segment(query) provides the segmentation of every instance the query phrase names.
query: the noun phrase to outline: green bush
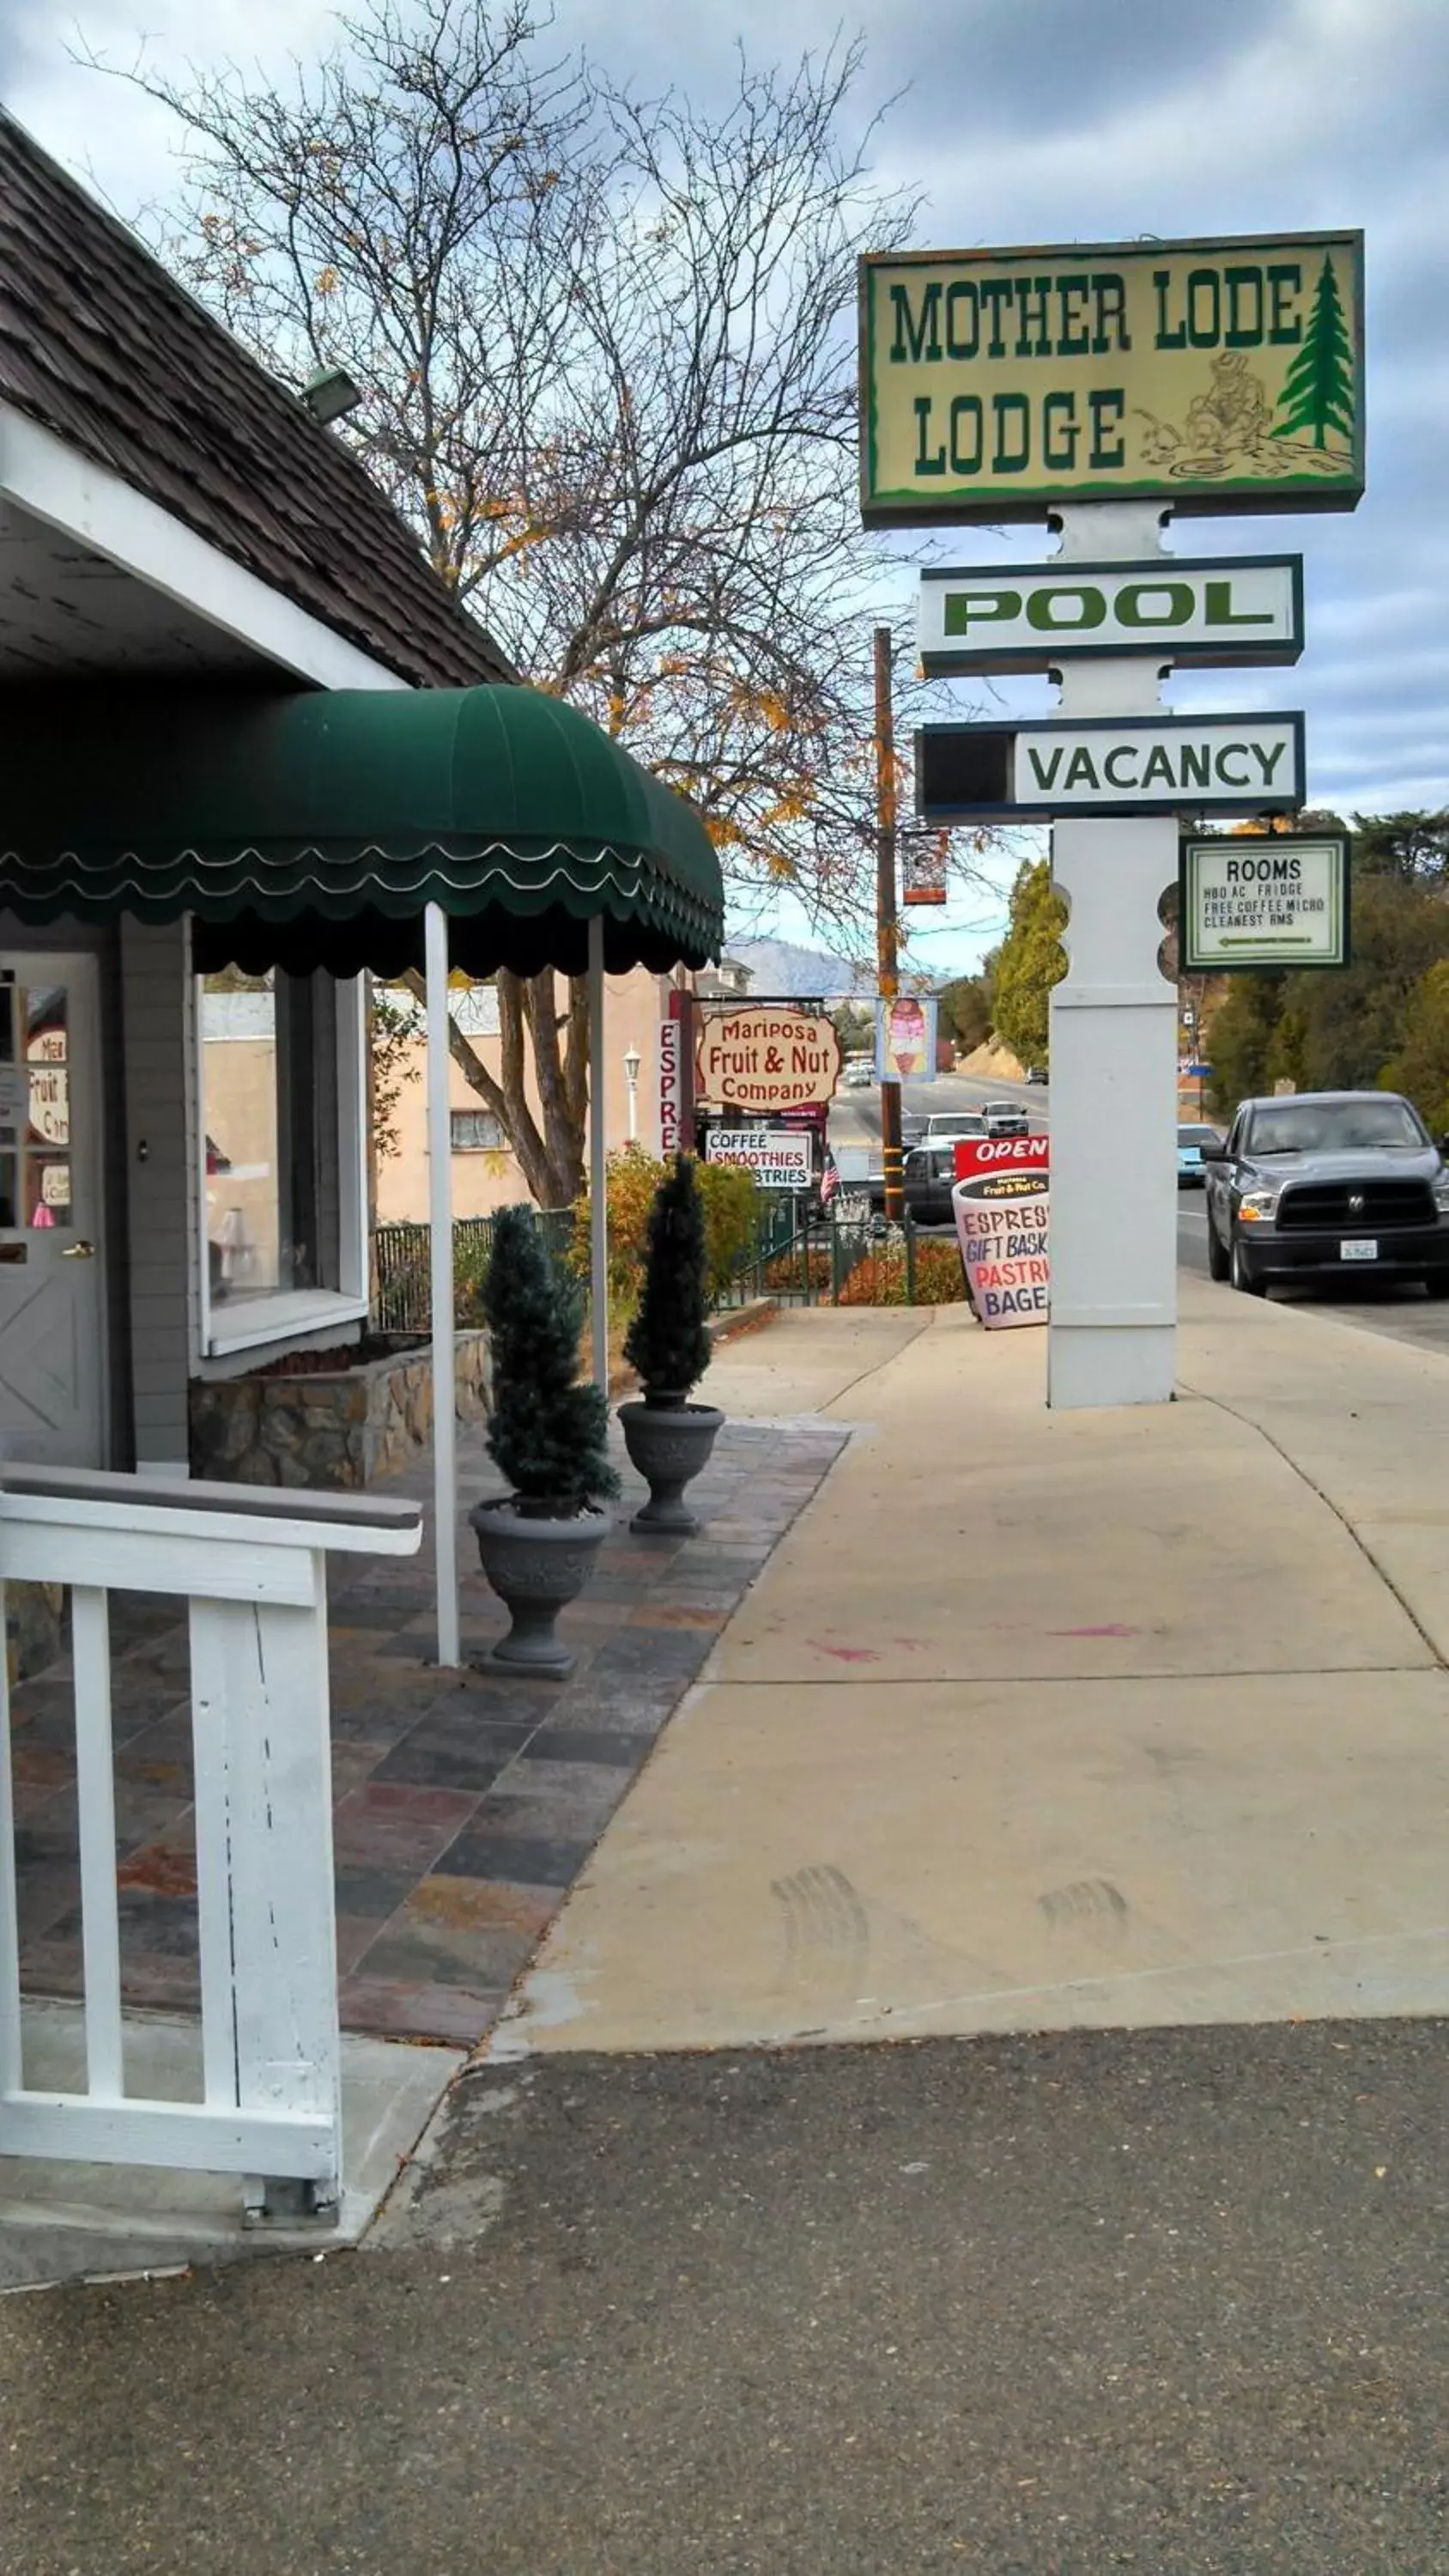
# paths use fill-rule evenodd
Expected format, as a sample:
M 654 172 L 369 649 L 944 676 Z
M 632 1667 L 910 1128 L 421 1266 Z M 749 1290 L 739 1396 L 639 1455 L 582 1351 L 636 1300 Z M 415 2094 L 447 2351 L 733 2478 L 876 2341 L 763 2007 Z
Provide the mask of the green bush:
M 648 1250 L 650 1218 L 657 1194 L 669 1175 L 665 1164 L 634 1143 L 609 1156 L 607 1166 L 608 1276 L 611 1310 L 630 1317 L 639 1305 Z M 737 1167 L 694 1162 L 695 1179 L 704 1222 L 706 1299 L 712 1308 L 754 1245 L 761 1197 L 751 1174 Z M 586 1280 L 590 1265 L 591 1200 L 587 1194 L 575 1204 L 570 1267 Z
M 694 1161 L 681 1154 L 657 1191 L 649 1219 L 646 1263 L 639 1304 L 624 1341 L 624 1357 L 640 1378 L 647 1399 L 655 1402 L 670 1395 L 681 1402 L 709 1365 L 712 1345 L 706 1328 L 707 1300 L 705 1221 Z
M 490 1332 L 494 1396 L 486 1446 L 527 1513 L 564 1517 L 618 1491 L 618 1480 L 606 1454 L 608 1404 L 603 1388 L 576 1380 L 584 1301 L 581 1287 L 551 1257 L 527 1208 L 511 1207 L 498 1212 L 482 1298 L 483 1315 Z

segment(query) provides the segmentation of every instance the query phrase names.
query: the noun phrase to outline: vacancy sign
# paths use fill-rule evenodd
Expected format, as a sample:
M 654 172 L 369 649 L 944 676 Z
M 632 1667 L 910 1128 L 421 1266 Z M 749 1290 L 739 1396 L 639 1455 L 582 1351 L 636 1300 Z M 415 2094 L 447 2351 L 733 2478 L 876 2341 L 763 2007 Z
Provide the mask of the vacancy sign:
M 971 251 L 876 253 L 860 263 L 861 509 L 866 525 L 1037 519 L 1054 504 L 1151 497 L 1198 514 L 1353 508 L 1363 491 L 1362 234 L 1347 232 Z
M 1049 1136 L 962 1141 L 954 1149 L 957 1177 L 951 1197 L 968 1294 L 979 1320 L 990 1329 L 1047 1323 L 1049 1306 Z
M 1211 811 L 1248 815 L 1296 810 L 1304 803 L 1304 718 L 1298 713 L 1053 720 L 1009 729 L 977 724 L 927 726 L 916 733 L 916 811 L 935 825 L 976 820 L 1001 822 L 1028 816 L 1116 815 Z
M 1302 556 L 1285 555 L 1200 561 L 1167 557 L 1108 565 L 1056 561 L 1045 565 L 926 570 L 919 577 L 918 646 L 922 672 L 929 678 L 996 671 L 1044 672 L 1069 659 L 1156 651 L 1163 659 L 1203 666 L 1281 665 L 1297 661 L 1303 649 Z
M 1182 972 L 1215 973 L 1243 967 L 1340 967 L 1349 963 L 1349 847 L 1342 837 L 1294 837 L 1267 835 L 1185 841 L 1181 859 L 1179 918 Z

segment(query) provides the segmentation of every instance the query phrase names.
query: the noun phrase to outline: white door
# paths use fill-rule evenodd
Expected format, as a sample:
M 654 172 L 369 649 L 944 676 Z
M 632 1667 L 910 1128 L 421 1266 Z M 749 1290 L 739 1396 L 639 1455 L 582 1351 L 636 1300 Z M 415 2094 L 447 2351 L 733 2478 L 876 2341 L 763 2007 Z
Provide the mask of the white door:
M 98 990 L 96 960 L 81 954 L 4 953 L 0 955 L 0 1458 L 93 1467 L 105 1464 L 103 1275 L 100 1188 Z

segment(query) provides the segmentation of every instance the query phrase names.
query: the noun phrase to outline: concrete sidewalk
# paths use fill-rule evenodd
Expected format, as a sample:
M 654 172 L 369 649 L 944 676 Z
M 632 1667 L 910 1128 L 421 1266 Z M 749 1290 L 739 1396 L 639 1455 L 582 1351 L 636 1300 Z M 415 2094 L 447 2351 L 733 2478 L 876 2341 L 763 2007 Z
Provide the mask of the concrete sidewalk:
M 604 1840 L 493 2043 L 493 2055 L 1438 2011 L 1449 2009 L 1449 1915 L 1443 1846 L 1449 1799 L 1449 1496 L 1449 1368 L 1429 1354 L 1185 1282 L 1181 1402 L 1137 1413 L 1048 1415 L 1043 1406 L 1044 1335 L 982 1336 L 959 1309 L 920 1316 L 796 1313 L 717 1361 L 711 1389 L 730 1412 L 791 1412 L 808 1395 L 858 1435 L 740 1610 Z

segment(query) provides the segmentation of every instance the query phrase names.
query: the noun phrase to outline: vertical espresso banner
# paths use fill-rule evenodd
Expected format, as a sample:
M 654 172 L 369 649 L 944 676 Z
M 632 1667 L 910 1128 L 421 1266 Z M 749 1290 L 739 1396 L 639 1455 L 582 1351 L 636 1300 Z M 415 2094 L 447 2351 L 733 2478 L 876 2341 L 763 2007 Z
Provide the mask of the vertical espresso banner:
M 961 1141 L 955 1146 L 956 1181 L 951 1192 L 958 1240 L 969 1297 L 979 1320 L 990 1329 L 1048 1323 L 1050 1284 L 1049 1219 L 1049 1136 Z
M 683 1149 L 685 1143 L 683 1109 L 683 1029 L 679 1018 L 671 1016 L 661 1020 L 659 1030 L 659 1129 L 661 1157 L 667 1161 Z

